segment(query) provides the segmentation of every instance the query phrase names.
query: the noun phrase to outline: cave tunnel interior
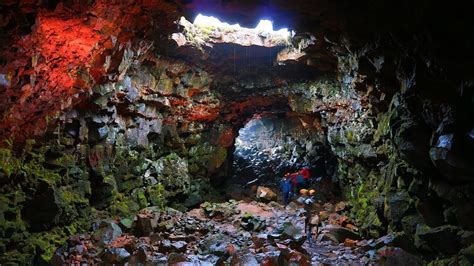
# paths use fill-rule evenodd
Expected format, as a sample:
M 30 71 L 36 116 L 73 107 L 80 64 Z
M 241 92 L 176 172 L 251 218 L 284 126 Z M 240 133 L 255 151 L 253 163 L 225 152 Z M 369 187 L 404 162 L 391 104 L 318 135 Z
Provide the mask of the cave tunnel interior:
M 472 4 L 448 3 L 440 5 L 431 1 L 391 1 L 177 0 L 110 1 L 104 0 L 0 1 L 0 265 L 448 265 L 474 265 L 474 121 L 471 116 L 474 111 L 474 48 Z

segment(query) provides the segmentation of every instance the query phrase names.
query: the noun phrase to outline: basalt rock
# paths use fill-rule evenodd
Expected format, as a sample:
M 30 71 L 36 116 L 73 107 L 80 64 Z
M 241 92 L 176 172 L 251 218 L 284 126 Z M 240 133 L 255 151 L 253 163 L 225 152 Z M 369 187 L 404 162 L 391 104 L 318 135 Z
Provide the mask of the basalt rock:
M 357 234 L 349 229 L 340 226 L 334 225 L 329 225 L 322 228 L 323 233 L 324 232 L 326 231 L 329 235 L 329 239 L 333 239 L 338 243 L 342 243 L 347 239 L 357 240 L 362 238 Z
M 95 228 L 93 237 L 96 242 L 97 242 L 99 246 L 104 246 L 111 243 L 112 242 L 119 237 L 122 233 L 122 231 L 118 224 L 114 222 L 110 221 L 100 221 L 94 225 L 94 229 Z
M 194 0 L 183 3 L 164 1 L 64 1 L 1 1 L 0 6 L 0 140 L 0 263 L 35 264 L 48 262 L 56 249 L 70 235 L 86 229 L 95 216 L 115 216 L 130 217 L 141 209 L 151 206 L 185 208 L 215 198 L 214 187 L 224 185 L 231 177 L 250 187 L 265 180 L 274 185 L 281 173 L 308 165 L 315 168 L 315 174 L 339 187 L 349 206 L 344 210 L 365 236 L 379 237 L 390 231 L 401 232 L 414 237 L 419 250 L 427 260 L 438 259 L 443 263 L 472 261 L 471 246 L 473 183 L 473 91 L 472 74 L 465 69 L 472 62 L 471 36 L 466 25 L 471 25 L 470 7 L 455 3 L 439 6 L 413 2 L 396 5 L 371 1 L 349 3 L 310 1 L 297 5 L 283 1 L 272 2 L 271 8 L 282 24 L 295 26 L 295 30 L 308 33 L 294 36 L 293 45 L 299 51 L 285 50 L 277 56 L 282 40 L 269 40 L 271 34 L 251 35 L 253 44 L 268 44 L 257 48 L 245 44 L 238 33 L 217 31 L 213 27 L 196 29 L 206 38 L 200 41 L 195 33 L 186 35 L 185 43 L 214 43 L 202 53 L 176 44 L 169 36 L 184 30 L 174 23 L 182 14 L 194 14 L 198 5 Z M 213 4 L 215 10 L 243 25 L 253 23 L 261 3 L 241 3 L 233 0 Z M 241 149 L 233 146 L 240 128 L 251 119 L 270 135 L 247 139 L 254 144 Z M 234 205 L 203 205 L 208 216 L 225 218 L 234 215 Z M 140 226 L 141 236 L 153 235 L 157 225 L 145 219 Z M 153 263 L 169 260 L 161 255 L 142 251 L 142 261 Z M 110 263 L 122 263 L 126 252 L 109 249 Z M 251 167 L 236 159 L 237 171 L 233 176 L 230 157 L 250 157 Z M 180 224 L 178 220 L 166 219 L 159 229 L 165 231 Z M 188 232 L 203 232 L 210 230 L 187 223 Z M 74 263 L 81 262 L 79 245 L 74 245 Z M 178 255 L 168 259 L 172 262 L 194 261 Z M 101 236 L 102 243 L 110 242 L 110 237 Z M 107 231 L 116 230 L 113 225 L 106 225 Z M 282 231 L 268 238 L 278 239 Z M 407 257 L 397 250 L 390 250 L 402 257 Z M 269 254 L 270 260 L 275 262 L 276 254 Z M 55 255 L 59 263 L 66 261 Z M 36 138 L 34 145 L 27 138 Z
M 219 256 L 228 255 L 229 255 L 229 246 L 232 245 L 230 241 L 231 241 L 230 237 L 220 234 L 216 234 L 218 235 L 213 235 L 203 240 L 200 249 L 201 249 L 203 253 L 208 253 Z
M 376 252 L 378 253 L 380 257 L 378 263 L 385 265 L 423 265 L 421 259 L 399 248 L 393 248 L 385 247 L 387 248 L 380 249 Z
M 259 186 L 257 189 L 256 198 L 262 201 L 268 202 L 273 201 L 275 201 L 277 197 L 277 194 L 267 187 Z

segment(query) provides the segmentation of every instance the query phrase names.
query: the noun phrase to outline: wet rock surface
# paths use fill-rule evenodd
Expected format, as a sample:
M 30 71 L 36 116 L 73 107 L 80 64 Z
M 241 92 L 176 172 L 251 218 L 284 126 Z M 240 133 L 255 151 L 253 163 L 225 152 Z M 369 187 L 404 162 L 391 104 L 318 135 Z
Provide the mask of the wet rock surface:
M 208 211 L 210 203 L 205 204 L 200 208 L 183 213 L 170 208 L 161 211 L 156 208 L 143 209 L 134 217 L 133 225 L 122 233 L 118 228 L 121 221 L 98 222 L 90 233 L 81 234 L 70 237 L 66 245 L 57 250 L 52 260 L 53 265 L 87 263 L 112 264 L 139 263 L 144 264 L 165 263 L 173 265 L 179 263 L 189 263 L 205 265 L 278 265 L 294 263 L 300 265 L 329 264 L 347 264 L 364 265 L 383 261 L 398 263 L 414 263 L 410 265 L 420 265 L 420 258 L 396 246 L 393 236 L 386 236 L 380 239 L 362 240 L 358 233 L 348 228 L 355 228 L 346 218 L 342 224 L 341 219 L 325 218 L 318 224 L 322 227 L 315 234 L 319 236 L 315 243 L 309 244 L 303 231 L 304 223 L 303 209 L 295 204 L 286 208 L 274 202 L 267 204 L 255 202 L 232 201 L 221 203 L 212 203 L 220 208 L 232 208 L 234 212 L 223 212 L 218 215 Z M 324 206 L 316 205 L 315 210 L 330 212 L 332 216 L 343 215 L 340 210 L 336 213 L 328 205 Z M 143 234 L 144 219 L 150 232 Z M 255 226 L 258 222 L 262 226 Z M 339 240 L 334 242 L 328 239 Z

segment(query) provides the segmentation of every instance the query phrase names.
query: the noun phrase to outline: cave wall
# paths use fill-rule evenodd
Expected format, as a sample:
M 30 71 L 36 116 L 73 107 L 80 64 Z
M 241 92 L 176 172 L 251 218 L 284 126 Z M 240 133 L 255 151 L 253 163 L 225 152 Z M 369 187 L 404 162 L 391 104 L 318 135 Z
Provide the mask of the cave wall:
M 214 175 L 225 161 L 227 154 L 227 147 L 232 144 L 233 138 L 228 136 L 228 127 L 210 124 L 216 117 L 215 109 L 219 106 L 219 102 L 209 90 L 210 77 L 203 71 L 178 62 L 161 60 L 147 63 L 148 67 L 142 66 L 138 69 L 131 68 L 120 81 L 102 84 L 94 87 L 88 101 L 60 115 L 54 127 L 34 144 L 30 140 L 24 151 L 15 152 L 15 146 L 2 147 L 2 242 L 4 249 L 13 253 L 6 252 L 4 259 L 16 260 L 16 253 L 29 254 L 48 252 L 49 257 L 57 242 L 55 230 L 64 235 L 73 233 L 87 225 L 87 218 L 97 210 L 102 210 L 109 215 L 127 216 L 149 205 L 161 206 L 178 200 L 185 206 L 192 206 L 202 201 L 203 197 L 210 194 L 209 176 Z
M 346 190 L 346 197 L 352 201 L 353 216 L 360 222 L 362 232 L 374 236 L 391 232 L 400 232 L 399 236 L 412 245 L 402 244 L 408 250 L 422 254 L 427 260 L 439 259 L 441 263 L 455 262 L 468 263 L 472 225 L 464 218 L 472 215 L 470 204 L 472 193 L 472 157 L 463 147 L 472 147 L 473 139 L 468 136 L 473 124 L 464 117 L 472 110 L 472 88 L 468 79 L 457 79 L 444 70 L 441 63 L 428 54 L 420 52 L 420 47 L 429 47 L 429 41 L 413 37 L 412 41 L 396 40 L 392 37 L 361 46 L 343 39 L 339 57 L 339 78 L 343 89 L 356 92 L 370 108 L 364 113 L 359 112 L 357 119 L 343 123 L 332 122 L 328 129 L 328 138 L 339 161 L 338 178 L 342 188 Z
M 218 113 L 219 101 L 209 88 L 212 80 L 207 73 L 200 68 L 174 60 L 163 59 L 151 52 L 153 25 L 161 27 L 173 21 L 169 17 L 176 6 L 159 2 L 116 4 L 98 1 L 92 7 L 87 3 L 59 4 L 54 10 L 42 9 L 40 3 L 31 9 L 24 5 L 5 2 L 2 7 L 36 16 L 31 32 L 19 34 L 25 27 L 18 27 L 15 17 L 5 16 L 2 24 L 12 38 L 3 44 L 1 78 L 2 98 L 1 102 L 2 122 L 1 174 L 0 243 L 1 262 L 40 263 L 49 260 L 54 251 L 66 236 L 88 228 L 93 217 L 127 216 L 150 204 L 160 206 L 177 200 L 184 206 L 195 205 L 211 194 L 208 176 L 215 174 L 225 160 L 227 148 L 233 141 L 232 132 L 224 125 L 213 125 Z

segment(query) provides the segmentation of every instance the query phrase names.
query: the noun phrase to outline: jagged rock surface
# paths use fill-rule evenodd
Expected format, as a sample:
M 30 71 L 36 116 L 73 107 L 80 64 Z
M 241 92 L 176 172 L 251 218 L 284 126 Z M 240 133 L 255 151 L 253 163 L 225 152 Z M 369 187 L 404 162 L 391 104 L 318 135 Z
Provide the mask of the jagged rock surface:
M 426 261 L 473 263 L 473 213 L 474 177 L 473 96 L 472 74 L 465 68 L 472 62 L 471 35 L 461 32 L 467 25 L 472 25 L 472 17 L 460 13 L 448 28 L 438 18 L 450 13 L 452 9 L 441 10 L 418 3 L 387 5 L 372 3 L 357 7 L 344 2 L 345 12 L 339 12 L 338 3 L 301 3 L 297 9 L 289 1 L 275 1 L 279 12 L 307 12 L 296 17 L 295 25 L 315 35 L 316 43 L 299 62 L 285 66 L 272 65 L 275 53 L 263 49 L 250 58 L 246 48 L 221 47 L 205 59 L 173 46 L 168 38 L 177 28 L 174 22 L 188 6 L 159 1 L 141 1 L 111 4 L 106 1 L 67 1 L 56 6 L 28 1 L 1 2 L 0 119 L 1 150 L 0 175 L 0 262 L 39 263 L 50 261 L 55 249 L 69 236 L 89 228 L 92 217 L 131 216 L 144 207 L 171 205 L 176 208 L 194 207 L 215 196 L 213 189 L 225 183 L 235 138 L 239 129 L 255 114 L 284 110 L 306 123 L 308 118 L 318 123 L 309 123 L 318 144 L 306 151 L 322 151 L 335 167 L 325 173 L 342 191 L 348 201 L 349 215 L 364 236 L 380 237 L 388 232 L 398 232 L 416 246 L 403 248 L 422 255 Z M 105 254 L 112 263 L 120 263 L 133 257 L 126 247 L 113 247 Z M 398 256 L 417 261 L 397 248 L 381 251 L 390 261 Z M 182 251 L 183 242 L 163 243 L 163 249 Z M 220 8 L 233 12 L 239 3 Z M 177 255 L 167 259 L 179 262 L 184 257 Z M 374 10 L 368 15 L 350 10 Z

